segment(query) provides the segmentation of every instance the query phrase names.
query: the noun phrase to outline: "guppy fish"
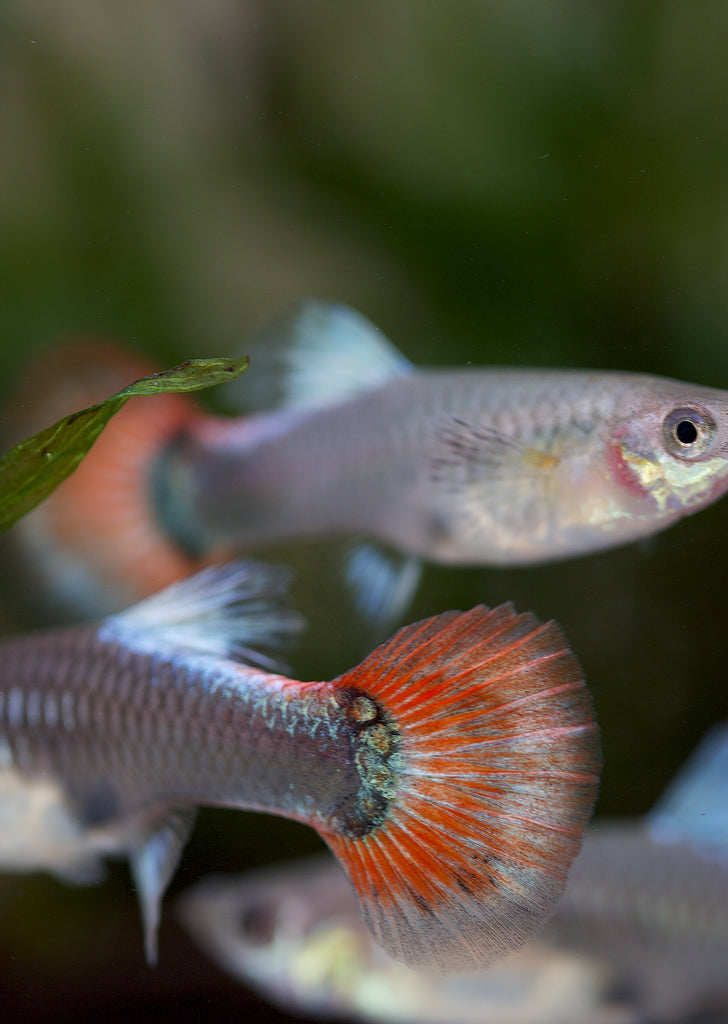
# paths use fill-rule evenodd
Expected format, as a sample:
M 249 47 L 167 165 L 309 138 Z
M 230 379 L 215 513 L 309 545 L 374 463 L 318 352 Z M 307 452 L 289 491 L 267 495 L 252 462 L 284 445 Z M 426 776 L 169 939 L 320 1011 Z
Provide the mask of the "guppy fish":
M 587 831 L 581 851 L 572 866 L 565 893 L 544 930 L 529 945 L 477 974 L 448 978 L 407 968 L 378 949 L 362 924 L 343 874 L 328 856 L 308 858 L 237 876 L 218 876 L 203 880 L 180 898 L 177 910 L 188 931 L 218 964 L 287 1011 L 313 1017 L 416 1024 L 630 1024 L 684 1020 L 724 1020 L 728 1014 L 728 732 L 725 725 L 708 739 L 648 817 L 630 822 L 599 820 Z
M 595 800 L 599 762 L 597 731 L 580 669 L 557 626 L 504 606 L 446 613 L 403 628 L 359 665 L 330 682 L 302 683 L 232 659 L 241 649 L 252 660 L 251 647 L 290 631 L 298 621 L 274 605 L 281 580 L 259 565 L 209 570 L 121 614 L 90 624 L 4 639 L 0 644 L 0 866 L 17 871 L 39 870 L 82 876 L 106 853 L 128 854 L 140 897 L 148 958 L 155 959 L 160 900 L 190 831 L 194 809 L 201 804 L 268 811 L 311 824 L 342 862 L 374 937 L 394 957 L 447 970 L 479 964 L 519 946 L 541 926 L 560 896 Z
M 369 540 L 349 554 L 345 572 L 364 615 L 385 620 L 405 605 L 416 583 L 421 558 L 449 564 L 510 566 L 548 561 L 594 551 L 649 535 L 716 500 L 728 489 L 728 392 L 646 375 L 621 372 L 484 368 L 418 369 L 405 360 L 372 325 L 348 308 L 309 300 L 282 327 L 269 331 L 252 347 L 250 368 L 235 392 L 266 411 L 240 417 L 206 415 L 186 396 L 133 399 L 108 427 L 80 468 L 46 503 L 16 527 L 15 534 L 48 589 L 62 588 L 92 609 L 110 592 L 118 594 L 115 610 L 198 566 L 201 557 L 293 539 L 344 536 Z M 105 343 L 50 354 L 47 367 L 35 370 L 8 410 L 18 412 L 17 438 L 47 425 L 47 419 L 91 403 L 151 369 Z

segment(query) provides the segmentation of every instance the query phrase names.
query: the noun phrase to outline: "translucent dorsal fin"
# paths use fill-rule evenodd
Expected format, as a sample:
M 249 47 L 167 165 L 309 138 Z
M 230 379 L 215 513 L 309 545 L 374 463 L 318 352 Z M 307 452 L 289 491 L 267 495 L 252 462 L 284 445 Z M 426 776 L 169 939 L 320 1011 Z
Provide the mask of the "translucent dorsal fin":
M 360 314 L 345 305 L 327 303 L 319 300 L 307 299 L 297 305 L 283 318 L 265 329 L 244 348 L 251 359 L 244 386 L 232 384 L 226 387 L 227 400 L 231 406 L 264 411 L 280 408 L 301 410 L 335 404 L 351 396 L 378 386 L 392 378 L 411 371 L 411 364 L 388 340 L 383 333 Z

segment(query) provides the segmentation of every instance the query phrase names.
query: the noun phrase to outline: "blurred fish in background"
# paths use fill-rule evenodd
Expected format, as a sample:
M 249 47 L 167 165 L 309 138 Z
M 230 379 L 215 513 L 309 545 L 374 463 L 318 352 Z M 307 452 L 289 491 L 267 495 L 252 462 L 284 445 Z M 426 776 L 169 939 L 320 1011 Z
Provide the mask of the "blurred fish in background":
M 598 820 L 587 833 L 582 849 L 571 869 L 565 893 L 544 931 L 529 946 L 479 973 L 448 978 L 403 967 L 378 950 L 362 925 L 344 875 L 328 857 L 317 857 L 245 874 L 208 878 L 180 897 L 179 916 L 198 943 L 219 965 L 284 1008 L 309 1017 L 420 1024 L 638 1024 L 689 1020 L 724 1021 L 728 1012 L 728 724 L 708 736 L 648 816 L 634 822 Z

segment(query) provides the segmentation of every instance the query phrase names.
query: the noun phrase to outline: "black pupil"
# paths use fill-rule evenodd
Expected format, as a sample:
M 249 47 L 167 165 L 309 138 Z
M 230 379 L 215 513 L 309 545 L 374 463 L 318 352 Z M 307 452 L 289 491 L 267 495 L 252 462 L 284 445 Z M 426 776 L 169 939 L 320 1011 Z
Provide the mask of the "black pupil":
M 694 443 L 698 435 L 695 424 L 689 420 L 682 420 L 677 424 L 675 432 L 677 438 L 680 443 L 687 445 Z
M 275 928 L 275 921 L 272 908 L 261 903 L 253 905 L 243 909 L 239 917 L 239 925 L 244 938 L 257 945 L 264 945 L 272 940 Z

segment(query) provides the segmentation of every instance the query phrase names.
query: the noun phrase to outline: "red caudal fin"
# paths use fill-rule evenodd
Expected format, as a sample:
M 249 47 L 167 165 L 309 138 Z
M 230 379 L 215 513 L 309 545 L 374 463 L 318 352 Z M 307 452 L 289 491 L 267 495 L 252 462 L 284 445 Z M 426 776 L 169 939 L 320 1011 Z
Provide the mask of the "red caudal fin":
M 364 694 L 359 702 L 361 729 L 369 731 L 358 767 L 377 813 L 359 834 L 325 833 L 325 838 L 343 864 L 360 901 L 364 918 L 375 937 L 390 955 L 413 966 L 452 971 L 478 967 L 521 946 L 544 924 L 560 897 L 595 801 L 600 763 L 598 733 L 580 668 L 556 623 L 540 624 L 531 613 L 518 615 L 508 603 L 492 610 L 479 606 L 466 613 L 449 612 L 403 628 L 335 684 Z
M 31 571 L 40 604 L 62 605 L 82 614 L 104 614 L 125 606 L 192 572 L 199 564 L 177 548 L 166 536 L 156 520 L 152 494 L 153 464 L 164 442 L 194 415 L 194 406 L 185 395 L 165 394 L 157 396 L 133 398 L 111 419 L 78 469 L 44 502 L 13 529 L 13 541 Z M 101 400 L 156 369 L 141 356 L 128 352 L 106 339 L 81 339 L 54 348 L 31 367 L 25 382 L 7 404 L 9 417 L 17 410 L 12 428 L 17 440 L 51 424 L 54 420 Z

